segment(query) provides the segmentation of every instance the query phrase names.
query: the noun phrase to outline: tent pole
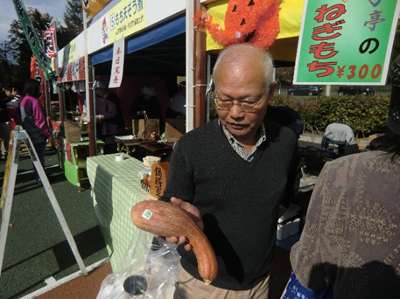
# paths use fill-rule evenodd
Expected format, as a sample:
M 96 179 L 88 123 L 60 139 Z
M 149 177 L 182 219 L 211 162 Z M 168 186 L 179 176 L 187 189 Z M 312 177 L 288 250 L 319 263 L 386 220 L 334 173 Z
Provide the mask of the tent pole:
M 194 80 L 194 37 L 193 22 L 194 8 L 196 0 L 188 0 L 186 3 L 186 133 L 194 128 L 194 110 L 195 110 L 193 98 L 194 98 L 194 90 L 193 86 Z
M 194 42 L 195 52 L 195 58 L 194 63 L 195 67 L 194 90 L 194 107 L 195 105 L 194 114 L 194 128 L 198 127 L 205 123 L 206 117 L 205 110 L 206 112 L 206 90 L 207 86 L 206 79 L 207 75 L 206 68 L 207 67 L 206 60 L 206 33 L 202 30 L 195 30 L 194 33 L 195 38 Z M 205 10 L 204 6 L 201 5 L 200 0 L 197 0 L 195 4 L 195 11 Z M 194 14 L 189 18 L 192 20 Z

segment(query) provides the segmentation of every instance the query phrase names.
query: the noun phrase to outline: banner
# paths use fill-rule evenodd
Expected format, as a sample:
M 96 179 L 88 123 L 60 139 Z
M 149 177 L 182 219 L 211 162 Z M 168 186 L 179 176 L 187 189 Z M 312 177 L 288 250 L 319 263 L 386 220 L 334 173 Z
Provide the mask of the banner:
M 43 103 L 44 103 L 45 89 L 45 83 L 44 72 L 43 70 L 38 63 L 36 58 L 33 54 L 32 56 L 30 65 L 31 79 L 37 80 L 40 84 L 40 90 L 41 94 L 39 98 L 39 100 Z
M 46 53 L 48 58 L 51 58 L 57 55 L 57 51 L 56 34 L 56 29 L 54 21 L 50 28 L 45 30 L 44 39 L 44 49 Z
M 116 88 L 120 87 L 123 77 L 124 62 L 125 50 L 125 39 L 121 38 L 114 43 L 113 50 L 113 56 L 111 74 L 110 79 L 109 88 Z
M 110 1 L 111 0 L 82 0 L 82 9 L 88 14 L 89 18 L 90 19 L 91 19 L 105 7 Z M 144 0 L 140 0 L 137 2 L 141 2 Z M 136 0 L 131 2 L 135 2 L 136 4 Z
M 146 14 L 145 1 L 122 1 L 113 7 L 102 17 L 101 30 L 101 40 L 103 45 L 111 44 L 117 40 L 130 35 L 133 33 L 146 27 Z
M 392 48 L 399 14 L 400 0 L 385 1 L 381 0 L 344 1 L 340 0 L 327 0 L 321 1 L 305 0 L 301 30 L 297 51 L 297 57 L 295 67 L 294 84 L 310 84 L 314 83 L 323 84 L 358 85 L 385 85 L 387 76 Z
M 12 0 L 18 17 L 27 40 L 35 57 L 36 57 L 37 61 L 44 71 L 46 79 L 50 81 L 50 75 L 54 75 L 51 68 L 51 62 L 41 44 L 38 38 L 35 30 L 27 13 L 24 5 L 21 0 Z

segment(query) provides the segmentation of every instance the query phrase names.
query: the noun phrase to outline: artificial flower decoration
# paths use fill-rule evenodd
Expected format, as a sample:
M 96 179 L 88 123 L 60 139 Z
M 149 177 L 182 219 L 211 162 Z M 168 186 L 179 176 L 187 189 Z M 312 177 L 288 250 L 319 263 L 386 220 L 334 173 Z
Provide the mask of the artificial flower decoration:
M 206 12 L 195 12 L 194 22 L 195 28 L 201 29 L 205 27 L 214 40 L 220 45 L 225 47 L 233 44 L 242 43 L 249 43 L 264 50 L 266 50 L 274 43 L 279 32 L 279 5 L 282 0 L 230 0 L 227 9 L 223 26 L 212 22 L 212 17 Z

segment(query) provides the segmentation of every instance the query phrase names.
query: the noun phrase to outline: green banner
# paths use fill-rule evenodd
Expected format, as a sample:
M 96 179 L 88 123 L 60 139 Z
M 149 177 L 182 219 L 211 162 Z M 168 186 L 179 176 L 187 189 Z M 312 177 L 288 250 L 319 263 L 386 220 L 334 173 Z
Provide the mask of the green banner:
M 51 67 L 51 62 L 41 44 L 38 38 L 35 30 L 27 13 L 24 5 L 21 0 L 12 0 L 18 17 L 24 32 L 32 51 L 35 56 L 37 61 L 44 71 L 46 80 L 50 80 L 50 76 L 54 74 Z
M 309 83 L 333 84 L 370 85 L 385 85 L 388 71 L 390 56 L 392 49 L 399 12 L 399 0 L 354 0 L 350 1 L 340 0 L 305 0 L 302 23 L 299 40 L 295 68 L 294 83 L 300 84 Z

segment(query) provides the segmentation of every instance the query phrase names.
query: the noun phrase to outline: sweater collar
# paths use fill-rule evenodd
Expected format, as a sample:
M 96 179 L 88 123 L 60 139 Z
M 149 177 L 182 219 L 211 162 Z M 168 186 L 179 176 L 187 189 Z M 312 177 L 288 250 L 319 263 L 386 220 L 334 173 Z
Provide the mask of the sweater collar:
M 261 129 L 259 133 L 259 137 L 257 142 L 251 151 L 249 152 L 244 148 L 243 144 L 240 143 L 226 128 L 226 127 L 221 124 L 220 119 L 218 119 L 218 125 L 223 128 L 222 129 L 225 135 L 233 149 L 245 160 L 249 162 L 253 160 L 254 156 L 255 153 L 260 145 L 267 140 L 266 135 L 264 123 L 261 123 Z

